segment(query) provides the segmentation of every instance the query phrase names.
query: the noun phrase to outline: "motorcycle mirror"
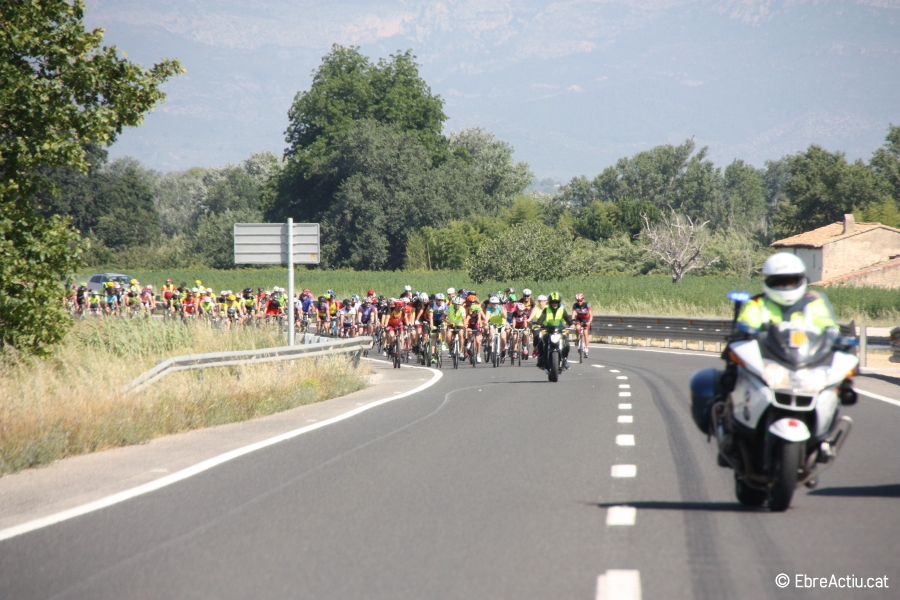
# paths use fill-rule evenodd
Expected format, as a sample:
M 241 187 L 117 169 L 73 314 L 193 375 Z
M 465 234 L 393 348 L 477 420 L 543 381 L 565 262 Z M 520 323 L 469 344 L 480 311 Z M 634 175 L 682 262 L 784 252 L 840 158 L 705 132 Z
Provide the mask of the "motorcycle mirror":
M 744 303 L 750 300 L 752 296 L 750 293 L 741 291 L 732 291 L 727 294 L 728 299 L 734 302 L 740 303 Z
M 849 348 L 859 346 L 859 339 L 854 336 L 842 336 L 837 338 L 835 342 L 836 346 Z

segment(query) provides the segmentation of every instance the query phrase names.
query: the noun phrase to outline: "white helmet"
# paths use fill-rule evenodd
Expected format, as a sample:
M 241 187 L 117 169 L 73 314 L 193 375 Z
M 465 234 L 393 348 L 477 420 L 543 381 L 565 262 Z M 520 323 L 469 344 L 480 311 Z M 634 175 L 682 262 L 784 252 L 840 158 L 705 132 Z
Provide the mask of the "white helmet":
M 537 299 L 540 303 L 541 302 L 547 301 L 547 296 L 545 295 L 539 295 Z
M 762 273 L 764 277 L 763 290 L 766 296 L 773 301 L 783 306 L 793 305 L 805 295 L 807 286 L 806 268 L 802 260 L 794 254 L 784 252 L 771 255 L 763 265 Z
M 404 291 L 408 292 L 412 290 L 411 286 L 407 285 L 405 286 L 404 287 Z
M 530 296 L 532 293 L 530 289 L 526 288 L 524 289 L 523 290 L 523 296 Z
M 444 301 L 445 299 L 445 298 L 444 294 L 440 293 L 439 293 L 435 295 L 435 299 L 438 301 Z
M 455 293 L 455 288 L 451 287 L 447 289 L 447 294 L 450 295 L 454 295 Z
M 419 297 L 420 301 L 424 302 L 428 302 L 429 301 L 429 297 L 427 293 L 423 292 L 419 294 Z
M 456 305 L 461 305 L 465 302 L 461 296 L 455 296 L 453 299 L 453 304 Z

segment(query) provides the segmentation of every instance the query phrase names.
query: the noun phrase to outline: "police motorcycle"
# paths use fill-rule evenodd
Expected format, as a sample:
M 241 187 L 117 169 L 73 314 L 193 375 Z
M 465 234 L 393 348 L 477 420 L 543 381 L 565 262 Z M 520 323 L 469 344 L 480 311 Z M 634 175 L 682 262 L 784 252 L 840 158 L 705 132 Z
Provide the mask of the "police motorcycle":
M 558 326 L 545 326 L 543 334 L 542 354 L 543 358 L 542 363 L 544 371 L 548 374 L 548 378 L 550 382 L 558 382 L 559 375 L 565 369 L 563 356 L 568 353 L 563 351 L 568 347 L 568 340 L 567 329 L 565 325 Z
M 737 331 L 737 319 L 742 305 L 751 298 L 746 292 L 732 292 L 727 296 L 735 303 L 734 332 L 725 351 L 730 364 L 727 370 L 710 368 L 697 371 L 691 381 L 692 415 L 696 424 L 710 438 L 715 437 L 718 448 L 718 465 L 734 469 L 736 497 L 745 506 L 759 507 L 767 503 L 770 510 L 778 512 L 788 509 L 794 490 L 801 484 L 814 488 L 819 475 L 834 463 L 851 430 L 853 420 L 839 414 L 840 405 L 855 405 L 857 398 L 850 378 L 858 373 L 858 359 L 851 352 L 857 338 L 841 337 L 835 328 L 820 329 L 801 323 L 784 322 L 766 325 L 752 338 Z

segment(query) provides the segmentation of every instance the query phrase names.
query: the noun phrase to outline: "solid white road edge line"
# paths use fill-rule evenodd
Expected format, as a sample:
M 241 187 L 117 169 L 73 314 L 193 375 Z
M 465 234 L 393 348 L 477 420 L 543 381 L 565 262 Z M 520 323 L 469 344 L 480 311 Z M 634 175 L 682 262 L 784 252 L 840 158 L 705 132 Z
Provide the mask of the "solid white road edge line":
M 879 400 L 888 403 L 892 404 L 896 406 L 900 406 L 900 401 L 896 400 L 883 396 L 864 391 L 856 388 L 854 388 L 857 393 L 873 399 Z
M 641 588 L 639 570 L 614 570 L 610 569 L 598 577 L 597 583 L 596 600 L 641 600 Z
M 636 507 L 624 506 L 610 506 L 607 511 L 606 526 L 632 526 L 635 524 L 636 516 Z
M 434 385 L 442 376 L 441 371 L 419 366 L 407 365 L 407 368 L 417 368 L 432 371 L 432 377 L 429 381 L 409 391 L 375 401 L 337 416 L 219 455 L 169 475 L 136 487 L 70 509 L 4 529 L 0 531 L 0 541 L 4 540 L 92 512 L 96 511 L 157 490 L 181 481 L 232 460 L 253 452 L 293 438 L 303 434 L 352 417 L 383 404 L 415 394 Z
M 634 347 L 601 346 L 596 346 L 602 349 L 606 349 L 627 351 L 652 352 L 693 356 L 712 358 L 719 360 L 721 359 L 720 354 L 712 352 L 702 352 L 700 351 L 688 352 L 664 349 L 654 349 Z

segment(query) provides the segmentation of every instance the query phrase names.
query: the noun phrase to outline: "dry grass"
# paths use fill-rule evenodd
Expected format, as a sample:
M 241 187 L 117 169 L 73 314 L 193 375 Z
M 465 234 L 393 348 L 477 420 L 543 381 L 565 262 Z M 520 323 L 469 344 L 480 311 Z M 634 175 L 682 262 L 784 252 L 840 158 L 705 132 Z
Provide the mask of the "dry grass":
M 268 347 L 285 344 L 275 332 L 255 329 L 228 331 L 157 321 L 111 319 L 78 323 L 50 360 L 27 360 L 7 355 L 0 364 L 0 475 L 48 463 L 65 457 L 120 446 L 144 442 L 158 436 L 257 417 L 356 391 L 366 386 L 366 368 L 355 369 L 346 358 L 269 363 L 251 367 L 206 369 L 200 378 L 197 371 L 172 374 L 139 394 L 122 394 L 121 387 L 154 365 L 157 359 L 176 355 Z

